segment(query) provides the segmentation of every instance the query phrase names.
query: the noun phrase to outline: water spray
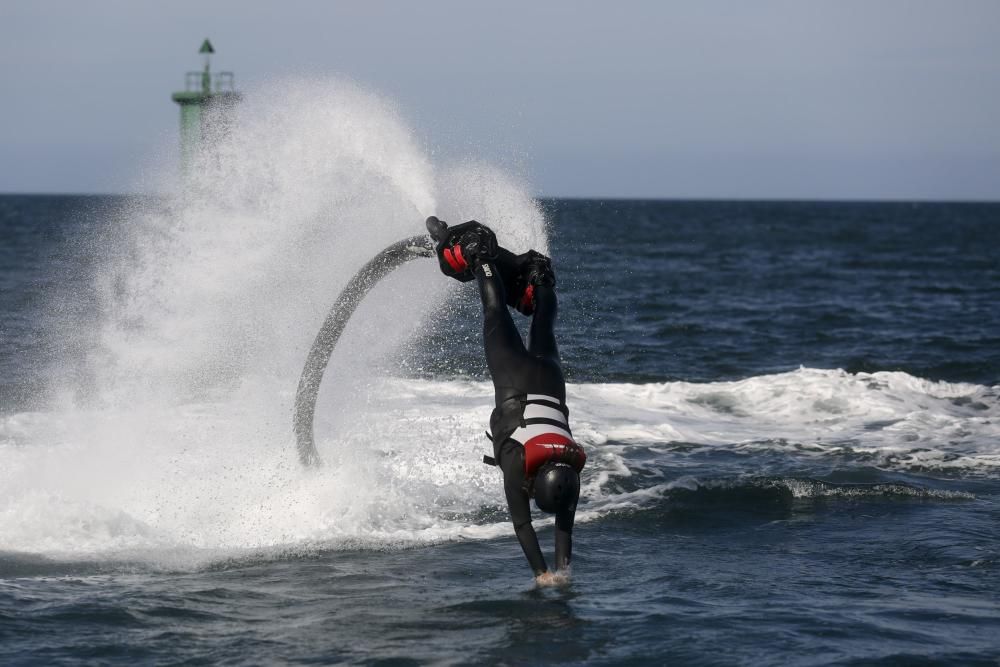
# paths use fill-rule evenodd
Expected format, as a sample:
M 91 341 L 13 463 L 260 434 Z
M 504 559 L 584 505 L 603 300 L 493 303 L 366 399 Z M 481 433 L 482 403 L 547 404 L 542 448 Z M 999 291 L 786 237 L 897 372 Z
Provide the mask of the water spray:
M 354 275 L 341 292 L 326 317 L 311 347 L 297 387 L 294 411 L 293 426 L 300 463 L 305 467 L 318 467 L 322 462 L 315 447 L 313 426 L 316 403 L 321 383 L 332 353 L 352 314 L 363 299 L 376 284 L 398 267 L 412 260 L 424 257 L 431 258 L 435 257 L 434 244 L 444 238 L 447 231 L 447 224 L 432 216 L 425 221 L 430 236 L 416 236 L 404 239 L 389 246 L 372 258 Z

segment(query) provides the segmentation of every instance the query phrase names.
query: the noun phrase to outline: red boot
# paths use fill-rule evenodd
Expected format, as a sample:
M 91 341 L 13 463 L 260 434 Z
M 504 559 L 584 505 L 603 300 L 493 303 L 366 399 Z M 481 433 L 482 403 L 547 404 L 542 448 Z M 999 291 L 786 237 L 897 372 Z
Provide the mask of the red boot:
M 477 262 L 493 261 L 498 255 L 498 245 L 495 234 L 487 227 L 476 221 L 471 221 L 450 227 L 433 217 L 434 225 L 428 218 L 428 228 L 438 242 L 436 251 L 442 273 L 464 283 L 474 278 L 473 267 Z

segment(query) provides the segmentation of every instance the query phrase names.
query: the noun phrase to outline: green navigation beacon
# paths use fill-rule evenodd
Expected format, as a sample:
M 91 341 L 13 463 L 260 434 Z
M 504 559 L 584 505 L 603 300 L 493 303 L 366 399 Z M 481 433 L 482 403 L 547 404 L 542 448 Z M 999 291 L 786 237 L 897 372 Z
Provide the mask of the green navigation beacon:
M 198 52 L 204 56 L 204 71 L 186 73 L 185 90 L 173 93 L 172 100 L 180 105 L 181 157 L 182 174 L 187 180 L 195 159 L 202 147 L 227 129 L 230 112 L 241 99 L 241 95 L 235 91 L 232 72 L 211 72 L 210 57 L 215 51 L 210 41 L 206 38 Z

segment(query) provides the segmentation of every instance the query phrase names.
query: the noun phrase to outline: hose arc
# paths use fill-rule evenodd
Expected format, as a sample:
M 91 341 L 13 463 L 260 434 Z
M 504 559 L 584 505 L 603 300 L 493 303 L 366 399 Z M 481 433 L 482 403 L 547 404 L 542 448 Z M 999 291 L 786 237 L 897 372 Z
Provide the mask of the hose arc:
M 295 398 L 293 426 L 300 463 L 306 467 L 316 467 L 322 464 L 314 442 L 314 419 L 316 403 L 321 383 L 333 351 L 355 309 L 374 286 L 396 268 L 414 259 L 425 257 L 434 257 L 434 246 L 430 237 L 423 235 L 407 238 L 390 245 L 366 263 L 352 278 L 342 290 L 327 315 L 309 351 L 298 385 Z

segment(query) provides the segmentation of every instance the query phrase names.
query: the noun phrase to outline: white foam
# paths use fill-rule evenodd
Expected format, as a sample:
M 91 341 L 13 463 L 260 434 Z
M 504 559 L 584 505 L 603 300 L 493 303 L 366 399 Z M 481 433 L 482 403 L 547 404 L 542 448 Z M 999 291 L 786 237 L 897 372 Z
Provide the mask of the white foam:
M 278 386 L 240 392 L 233 400 L 135 412 L 109 410 L 11 414 L 0 421 L 0 549 L 43 553 L 58 557 L 104 557 L 115 554 L 171 563 L 195 562 L 257 550 L 425 543 L 451 539 L 492 537 L 508 533 L 498 470 L 479 462 L 491 446 L 482 434 L 489 417 L 493 390 L 487 382 L 390 379 L 373 381 L 361 408 L 364 419 L 349 427 L 322 420 L 317 427 L 318 447 L 327 464 L 318 471 L 302 471 L 296 461 L 285 409 L 276 409 L 271 397 L 283 395 Z M 859 374 L 805 369 L 730 383 L 599 384 L 569 386 L 568 399 L 576 434 L 589 451 L 580 521 L 592 520 L 611 510 L 640 506 L 683 484 L 685 480 L 622 492 L 613 483 L 657 457 L 633 457 L 628 450 L 652 452 L 677 440 L 702 446 L 792 450 L 792 442 L 812 445 L 802 456 L 836 453 L 847 438 L 854 448 L 894 456 L 916 451 L 920 463 L 994 470 L 998 467 L 996 390 L 984 387 L 927 382 L 900 374 Z M 815 401 L 836 391 L 845 406 L 835 419 Z M 721 392 L 734 398 L 720 413 L 701 399 Z M 497 519 L 485 521 L 473 517 L 482 507 L 498 510 Z M 983 403 L 974 409 L 953 400 L 963 396 Z M 897 422 L 879 429 L 867 429 L 872 419 Z
M 787 450 L 802 454 L 826 455 L 846 451 L 870 454 L 887 467 L 916 468 L 922 465 L 946 469 L 995 469 L 1000 467 L 1000 405 L 997 389 L 978 385 L 929 381 L 896 372 L 861 373 L 803 368 L 793 372 L 719 383 L 605 384 L 573 387 L 572 421 L 575 434 L 597 444 L 609 441 L 649 444 L 673 441 L 707 446 L 718 445 L 737 446 L 747 450 Z
M 319 448 L 328 464 L 317 471 L 303 471 L 296 460 L 287 413 L 268 404 L 267 392 L 226 403 L 204 403 L 139 414 L 108 410 L 6 416 L 0 424 L 0 550 L 44 553 L 56 557 L 134 557 L 158 561 L 158 551 L 166 550 L 175 564 L 178 549 L 188 549 L 197 561 L 206 553 L 230 555 L 248 550 L 307 545 L 330 548 L 340 544 L 376 543 L 382 546 L 501 534 L 505 524 L 478 525 L 469 517 L 482 506 L 502 506 L 498 472 L 479 461 L 488 444 L 481 434 L 488 397 L 479 386 L 459 401 L 452 386 L 440 409 L 420 410 L 423 396 L 413 396 L 411 387 L 398 396 L 377 382 L 371 394 L 384 397 L 364 410 L 365 420 L 336 434 L 319 430 Z

